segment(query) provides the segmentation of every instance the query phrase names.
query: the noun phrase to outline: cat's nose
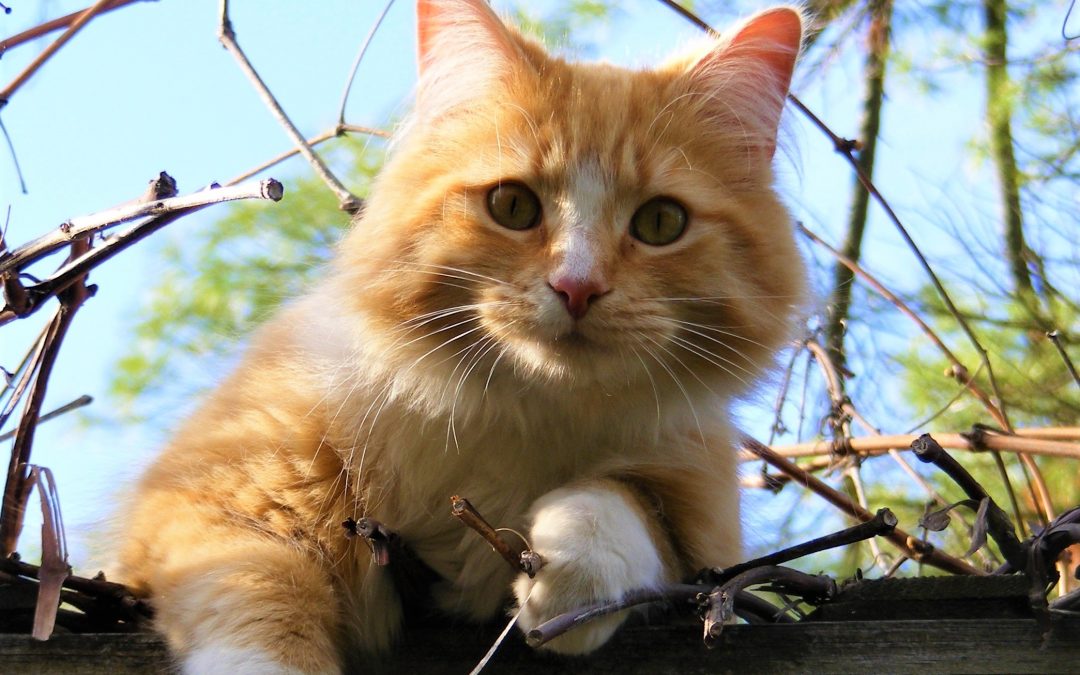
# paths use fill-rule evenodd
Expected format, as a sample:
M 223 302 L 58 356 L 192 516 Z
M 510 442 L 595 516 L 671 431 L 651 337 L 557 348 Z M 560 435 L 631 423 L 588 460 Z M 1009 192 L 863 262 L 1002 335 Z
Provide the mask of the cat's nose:
M 580 319 L 584 317 L 593 301 L 605 294 L 610 290 L 602 280 L 589 278 L 585 279 L 576 278 L 571 276 L 559 276 L 549 280 L 549 285 L 563 302 L 567 310 L 574 319 Z

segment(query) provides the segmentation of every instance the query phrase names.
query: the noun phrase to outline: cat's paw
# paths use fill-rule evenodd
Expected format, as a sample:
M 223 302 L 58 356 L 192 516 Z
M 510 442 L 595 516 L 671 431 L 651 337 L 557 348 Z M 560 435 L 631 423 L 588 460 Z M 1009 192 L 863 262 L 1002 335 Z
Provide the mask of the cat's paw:
M 220 643 L 215 643 L 202 646 L 191 651 L 183 661 L 181 671 L 183 675 L 212 675 L 216 673 L 223 675 L 308 675 L 314 671 L 328 675 L 337 675 L 338 671 L 332 668 L 310 671 L 284 665 L 276 661 L 263 651 L 252 648 L 243 648 Z
M 660 585 L 664 578 L 664 566 L 647 524 L 648 516 L 634 498 L 613 486 L 600 484 L 588 487 L 559 489 L 545 495 L 534 506 L 530 540 L 534 550 L 543 557 L 545 564 L 534 579 L 522 574 L 514 583 L 514 591 L 521 609 L 517 624 L 525 632 L 561 613 L 599 602 L 619 599 L 632 590 Z M 585 654 L 603 645 L 626 618 L 626 611 L 593 620 L 551 641 L 544 647 L 563 654 Z

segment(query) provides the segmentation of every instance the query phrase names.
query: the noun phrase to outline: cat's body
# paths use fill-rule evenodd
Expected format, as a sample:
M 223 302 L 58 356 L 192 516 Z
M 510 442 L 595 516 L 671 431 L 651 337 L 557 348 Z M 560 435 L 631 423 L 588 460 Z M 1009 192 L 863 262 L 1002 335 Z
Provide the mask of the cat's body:
M 438 607 L 479 619 L 497 615 L 513 592 L 525 605 L 519 622 L 525 629 L 575 606 L 685 577 L 701 567 L 733 563 L 739 554 L 738 494 L 726 404 L 768 365 L 774 349 L 786 339 L 803 280 L 786 213 L 772 191 L 770 163 L 782 100 L 800 40 L 800 16 L 788 8 L 761 14 L 711 50 L 656 71 L 632 73 L 606 65 L 568 65 L 503 27 L 480 0 L 419 2 L 422 77 L 417 110 L 323 283 L 262 328 L 239 370 L 204 405 L 140 482 L 126 520 L 121 577 L 154 598 L 159 626 L 190 672 L 336 672 L 349 657 L 390 645 L 402 613 L 394 584 L 363 544 L 345 537 L 341 521 L 366 515 L 387 524 L 442 578 L 433 589 Z M 465 495 L 495 524 L 521 531 L 547 563 L 534 580 L 514 576 L 487 544 L 449 516 L 449 498 Z M 552 642 L 562 652 L 585 652 L 603 643 L 622 620 L 617 615 Z

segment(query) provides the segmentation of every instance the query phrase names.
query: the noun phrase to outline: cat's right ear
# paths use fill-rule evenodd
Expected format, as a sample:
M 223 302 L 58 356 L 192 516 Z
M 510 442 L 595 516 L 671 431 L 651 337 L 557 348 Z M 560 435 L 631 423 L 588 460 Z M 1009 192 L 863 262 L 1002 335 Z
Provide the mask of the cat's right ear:
M 507 75 L 511 68 L 523 58 L 515 38 L 484 0 L 417 0 L 419 82 L 418 91 L 418 108 L 424 118 L 432 119 L 457 106 L 484 95 Z

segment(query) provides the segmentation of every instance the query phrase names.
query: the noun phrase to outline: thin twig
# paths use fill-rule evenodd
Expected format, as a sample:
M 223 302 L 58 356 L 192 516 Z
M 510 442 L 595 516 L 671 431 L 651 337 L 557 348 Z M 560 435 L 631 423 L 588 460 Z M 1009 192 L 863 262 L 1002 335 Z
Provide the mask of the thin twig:
M 860 464 L 857 462 L 848 467 L 844 474 L 849 478 L 854 488 L 857 502 L 862 508 L 869 510 L 869 508 L 860 472 Z M 874 561 L 884 573 L 888 568 L 885 557 L 878 544 L 875 538 L 870 538 L 866 541 L 870 548 Z
M 985 434 L 981 436 L 978 443 L 973 442 L 969 434 L 953 433 L 935 433 L 935 439 L 944 447 L 978 452 L 987 449 L 999 451 L 1080 459 L 1080 443 L 1025 436 L 1023 430 L 1018 430 L 1017 435 Z M 911 434 L 901 434 L 866 437 L 855 437 L 838 440 L 821 440 L 775 447 L 774 451 L 777 455 L 788 458 L 814 457 L 825 455 L 844 455 L 851 452 L 864 457 L 885 454 L 889 449 L 907 448 L 918 436 Z M 758 458 L 753 453 L 745 452 L 740 454 L 740 461 L 751 461 Z
M 989 506 L 987 517 L 988 532 L 994 539 L 1006 560 L 1019 569 L 1024 569 L 1025 554 L 1011 522 L 1005 513 L 966 469 L 942 448 L 940 444 L 929 434 L 924 434 L 910 444 L 911 449 L 922 462 L 932 463 L 945 473 L 972 499 L 976 501 L 988 500 Z
M 191 195 L 189 205 L 139 223 L 111 238 L 102 245 L 67 263 L 48 278 L 25 288 L 28 299 L 27 306 L 20 308 L 6 307 L 0 310 L 0 325 L 35 311 L 49 298 L 62 291 L 84 273 L 172 222 L 212 204 L 243 199 L 267 199 L 278 202 L 283 196 L 283 186 L 275 179 L 267 179 L 259 182 L 220 188 L 214 188 Z
M 94 398 L 88 395 L 82 395 L 76 399 L 45 414 L 41 415 L 38 419 L 38 425 L 67 413 L 73 410 L 83 407 L 92 403 Z M 0 434 L 0 443 L 14 437 L 16 432 L 14 430 Z
M 390 138 L 390 133 L 384 130 L 355 125 L 346 124 L 337 126 L 311 138 L 306 141 L 309 146 L 313 147 L 331 139 L 338 137 L 346 133 L 358 133 L 372 135 L 384 138 Z M 299 154 L 300 150 L 295 147 L 229 180 L 222 183 L 223 186 L 231 186 L 249 179 L 271 167 Z
M 753 568 L 778 565 L 819 552 L 845 546 L 888 534 L 894 531 L 898 523 L 896 516 L 887 508 L 881 508 L 869 519 L 848 528 L 742 563 L 725 568 L 714 568 L 706 572 L 704 580 L 712 584 L 722 584 L 742 573 Z
M 81 238 L 119 224 L 140 218 L 159 215 L 189 206 L 193 203 L 200 203 L 205 196 L 201 193 L 180 197 L 176 197 L 176 182 L 164 171 L 158 177 L 150 182 L 150 188 L 144 196 L 98 213 L 73 218 L 63 223 L 55 230 L 15 249 L 0 255 L 0 276 L 12 269 L 22 269 L 45 256 Z
M 20 186 L 20 193 L 27 194 L 28 190 L 12 140 L 1 118 L 0 120 L 0 130 L 6 142 Z
M 318 157 L 292 122 L 257 72 L 237 42 L 228 11 L 228 0 L 221 0 L 218 36 L 221 43 L 236 59 L 241 69 L 252 83 L 261 99 L 284 129 L 299 151 L 307 160 L 315 172 L 337 196 L 339 203 L 339 208 L 351 214 L 357 213 L 362 207 L 363 202 L 349 191 L 333 174 L 327 165 Z
M 341 127 L 345 125 L 345 111 L 349 95 L 351 91 L 356 74 L 367 50 L 384 19 L 394 2 L 394 0 L 387 0 L 386 4 L 369 31 L 357 54 L 351 67 L 341 99 L 338 117 L 338 126 Z
M 1060 338 L 1059 331 L 1055 330 L 1046 333 L 1046 337 L 1053 343 L 1076 384 L 1080 387 L 1080 374 L 1073 363 L 1063 345 Z
M 456 495 L 451 498 L 452 515 L 479 534 L 516 572 L 525 572 L 531 579 L 543 567 L 543 560 L 526 546 L 520 547 L 512 546 L 503 539 L 495 528 L 491 526 L 468 500 Z
M 4 107 L 10 100 L 12 96 L 46 62 L 83 27 L 91 20 L 105 9 L 113 0 L 99 0 L 95 4 L 84 10 L 70 24 L 64 32 L 53 42 L 49 45 L 0 93 L 0 108 Z
M 780 471 L 791 476 L 799 483 L 819 495 L 838 508 L 860 520 L 867 521 L 873 519 L 874 515 L 861 507 L 845 495 L 837 491 L 757 441 L 748 437 L 743 437 L 742 446 Z M 943 570 L 958 574 L 981 575 L 980 571 L 963 561 L 940 551 L 928 543 L 920 541 L 897 527 L 893 532 L 884 535 L 906 555 L 912 558 Z
M 35 431 L 51 373 L 64 337 L 76 313 L 84 302 L 94 294 L 95 288 L 84 284 L 86 271 L 73 279 L 58 295 L 61 306 L 50 325 L 44 340 L 39 364 L 18 426 L 9 464 L 0 511 L 0 557 L 5 557 L 14 552 L 22 528 L 29 485 L 28 467 Z M 84 240 L 78 240 L 72 244 L 71 258 L 77 258 L 85 254 L 90 244 Z
M 55 31 L 69 27 L 72 23 L 85 13 L 86 8 L 43 23 L 0 41 L 0 54 L 6 53 L 10 49 L 48 34 Z M 110 0 L 99 13 L 99 15 L 135 2 L 149 0 Z

